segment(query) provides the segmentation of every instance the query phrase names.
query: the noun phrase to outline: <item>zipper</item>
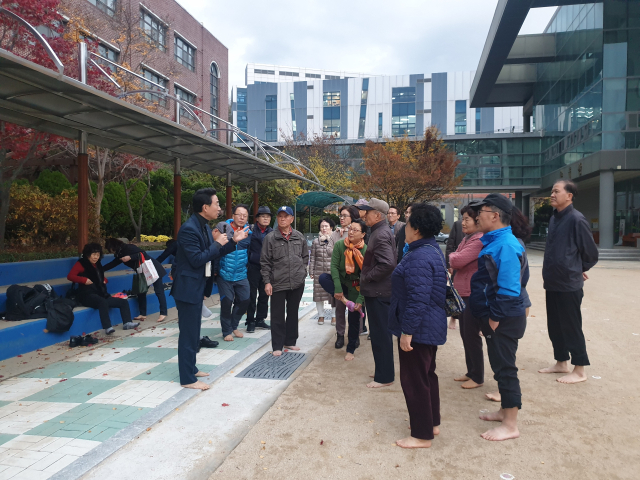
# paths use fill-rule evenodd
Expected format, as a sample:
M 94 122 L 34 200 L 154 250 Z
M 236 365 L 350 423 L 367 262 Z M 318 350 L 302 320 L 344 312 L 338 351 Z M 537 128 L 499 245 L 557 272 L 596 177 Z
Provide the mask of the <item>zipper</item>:
M 483 289 L 484 293 L 486 302 L 486 306 L 489 306 L 489 302 L 486 292 L 488 285 L 489 284 L 485 283 L 484 290 Z

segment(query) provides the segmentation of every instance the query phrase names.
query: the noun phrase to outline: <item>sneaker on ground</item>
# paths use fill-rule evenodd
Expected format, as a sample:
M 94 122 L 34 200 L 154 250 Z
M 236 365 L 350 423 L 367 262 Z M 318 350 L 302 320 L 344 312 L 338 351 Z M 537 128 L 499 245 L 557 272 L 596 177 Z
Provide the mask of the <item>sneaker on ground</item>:
M 262 320 L 255 323 L 255 327 L 258 328 L 263 329 L 270 330 L 270 326 L 263 320 Z
M 128 322 L 123 325 L 123 329 L 125 330 L 134 329 L 140 325 L 140 323 L 138 322 Z
M 219 344 L 220 343 L 216 341 L 212 341 L 208 336 L 203 336 L 200 340 L 200 347 L 209 348 L 216 348 Z
M 105 333 L 106 335 L 110 335 L 114 333 L 115 331 L 116 330 L 112 327 L 107 328 L 109 329 L 105 329 Z
M 369 332 L 368 331 L 366 326 L 364 326 L 362 331 L 361 331 L 359 335 L 368 335 Z

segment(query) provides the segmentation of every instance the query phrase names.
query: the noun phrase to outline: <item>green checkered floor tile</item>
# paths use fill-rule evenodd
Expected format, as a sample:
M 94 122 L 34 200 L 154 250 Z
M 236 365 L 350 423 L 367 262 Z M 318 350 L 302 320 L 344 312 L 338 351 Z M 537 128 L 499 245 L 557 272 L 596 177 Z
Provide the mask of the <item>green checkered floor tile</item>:
M 106 362 L 90 362 L 58 362 L 43 368 L 32 371 L 23 375 L 22 378 L 39 378 L 44 379 L 67 378 L 75 377 L 75 376 L 86 372 L 105 363 Z
M 52 385 L 35 394 L 23 399 L 24 401 L 45 402 L 84 403 L 92 399 L 92 396 L 96 396 L 113 388 L 122 383 L 122 381 L 106 380 L 99 380 L 71 378 L 63 382 L 58 380 Z
M 11 434 L 0 434 L 0 446 L 18 436 L 19 435 Z

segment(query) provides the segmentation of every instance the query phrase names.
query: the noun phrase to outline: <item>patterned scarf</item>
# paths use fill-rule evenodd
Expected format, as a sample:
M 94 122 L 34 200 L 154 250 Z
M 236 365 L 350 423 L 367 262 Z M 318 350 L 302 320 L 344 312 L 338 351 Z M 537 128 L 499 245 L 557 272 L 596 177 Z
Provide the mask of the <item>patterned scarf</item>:
M 347 236 L 344 240 L 344 244 L 346 248 L 344 253 L 345 257 L 345 269 L 347 274 L 353 274 L 355 270 L 354 258 L 361 270 L 362 269 L 363 261 L 363 256 L 360 251 L 364 246 L 364 238 L 357 244 L 351 244 Z

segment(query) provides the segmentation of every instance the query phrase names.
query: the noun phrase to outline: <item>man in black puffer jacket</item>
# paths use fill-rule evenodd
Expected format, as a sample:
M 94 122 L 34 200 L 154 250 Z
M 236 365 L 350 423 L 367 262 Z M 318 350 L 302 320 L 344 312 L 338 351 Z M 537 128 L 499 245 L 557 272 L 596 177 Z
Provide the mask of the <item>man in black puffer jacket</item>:
M 272 215 L 268 206 L 260 206 L 258 210 L 256 221 L 251 238 L 249 249 L 247 274 L 250 285 L 250 298 L 246 324 L 248 333 L 254 332 L 256 328 L 270 329 L 270 327 L 265 321 L 268 312 L 269 298 L 265 291 L 265 285 L 260 272 L 260 259 L 263 241 L 266 236 L 273 230 L 270 226 Z

